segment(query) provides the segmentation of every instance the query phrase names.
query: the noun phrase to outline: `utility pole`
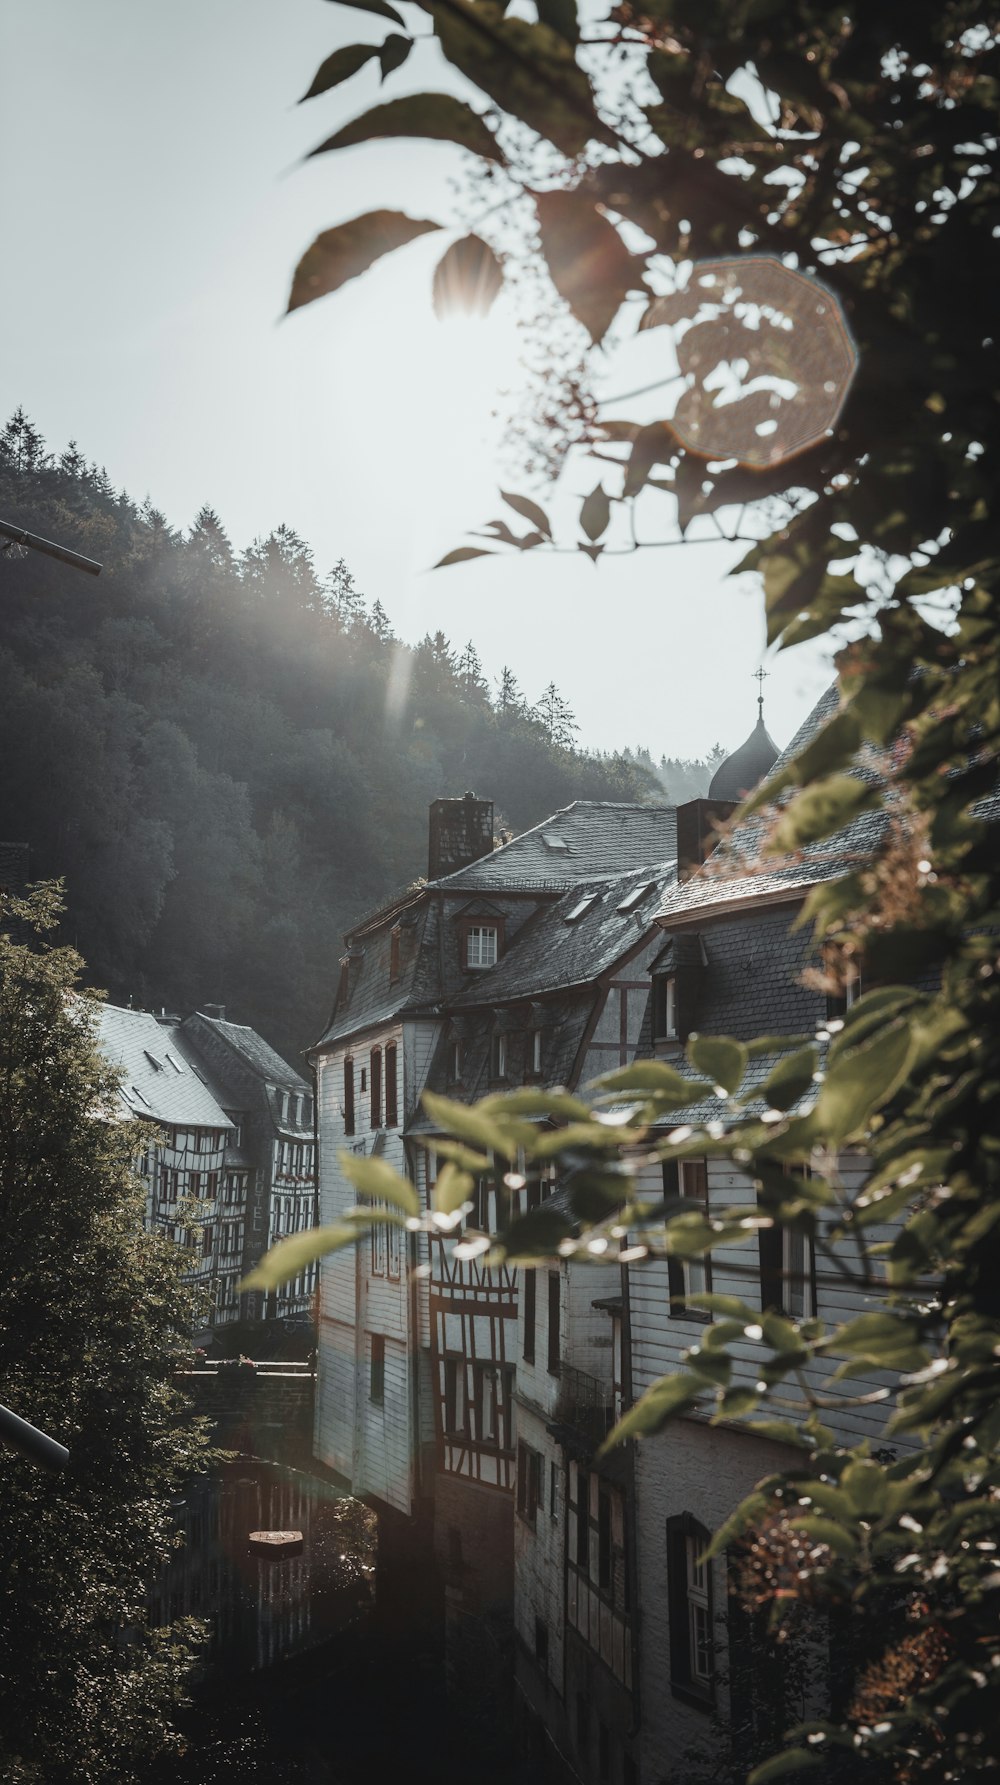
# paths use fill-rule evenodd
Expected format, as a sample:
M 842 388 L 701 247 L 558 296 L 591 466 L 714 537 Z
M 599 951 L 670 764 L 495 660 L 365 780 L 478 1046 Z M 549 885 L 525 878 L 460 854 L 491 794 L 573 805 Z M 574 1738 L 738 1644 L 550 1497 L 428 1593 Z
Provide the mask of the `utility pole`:
M 0 538 L 8 542 L 0 548 L 3 555 L 13 555 L 13 547 L 35 550 L 64 562 L 91 575 L 100 575 L 102 564 L 69 549 L 4 521 L 0 519 Z

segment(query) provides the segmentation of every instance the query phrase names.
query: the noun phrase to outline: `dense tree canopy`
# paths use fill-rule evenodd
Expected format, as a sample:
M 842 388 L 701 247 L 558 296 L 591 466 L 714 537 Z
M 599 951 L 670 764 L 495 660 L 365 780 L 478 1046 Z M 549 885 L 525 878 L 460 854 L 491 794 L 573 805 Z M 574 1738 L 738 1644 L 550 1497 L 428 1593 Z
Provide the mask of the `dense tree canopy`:
M 95 1050 L 87 1002 L 74 994 L 82 963 L 73 951 L 47 945 L 59 908 L 52 889 L 41 889 L 29 902 L 3 898 L 0 917 L 0 1208 L 6 1263 L 0 1281 L 0 1369 L 5 1403 L 70 1449 L 64 1471 L 49 1476 L 5 1447 L 0 1475 L 0 1655 L 4 1708 L 0 1731 L 0 1775 L 24 1785 L 113 1785 L 142 1778 L 150 1759 L 171 1742 L 171 1713 L 192 1656 L 190 1625 L 157 1632 L 147 1629 L 147 1592 L 174 1538 L 170 1499 L 183 1477 L 206 1460 L 204 1437 L 174 1383 L 174 1372 L 188 1351 L 197 1307 L 181 1276 L 187 1260 L 167 1239 L 143 1232 L 144 1187 L 132 1169 L 142 1130 L 119 1119 L 114 1075 Z M 32 946 L 12 938 L 11 921 Z
M 575 798 L 660 799 L 663 791 L 643 764 L 575 749 L 576 720 L 553 684 L 534 708 L 507 670 L 492 693 L 471 642 L 458 650 L 439 632 L 412 648 L 399 643 L 378 600 L 369 607 L 343 562 L 321 578 L 305 543 L 285 527 L 237 556 L 213 510 L 202 508 L 188 537 L 180 537 L 149 504 L 139 509 L 73 447 L 55 461 L 28 419 L 18 414 L 0 437 L 0 515 L 105 561 L 95 583 L 38 555 L 1 561 L 0 738 L 5 769 L 0 800 L 0 834 L 31 843 L 33 873 L 66 877 L 69 933 L 96 980 L 118 1001 L 181 1008 L 215 1000 L 291 1054 L 315 1039 L 325 1018 L 341 931 L 358 913 L 425 870 L 427 809 L 432 799 L 473 789 L 495 801 L 497 826 L 519 830 Z
M 469 104 L 431 93 L 386 102 L 321 145 L 322 152 L 383 135 L 448 136 L 483 160 L 480 251 L 462 250 L 481 293 L 491 259 L 509 284 L 534 270 L 578 324 L 583 372 L 568 396 L 560 369 L 543 422 L 556 463 L 567 442 L 587 443 L 603 465 L 569 545 L 592 555 L 641 548 L 649 516 L 668 543 L 717 531 L 753 542 L 743 567 L 760 573 L 771 639 L 783 647 L 840 627 L 840 711 L 756 802 L 778 802 L 770 848 L 786 856 L 888 798 L 896 817 L 871 865 L 814 889 L 806 908 L 833 989 L 867 961 L 879 982 L 768 1081 L 766 1119 L 748 1117 L 747 1063 L 770 1044 L 692 1036 L 684 1069 L 652 1060 L 603 1081 L 597 1111 L 533 1090 L 473 1111 L 433 1100 L 458 1170 L 554 1151 L 526 1116 L 572 1121 L 563 1164 L 580 1197 L 498 1235 L 496 1257 L 658 1247 L 689 1256 L 772 1222 L 809 1234 L 826 1261 L 873 1289 L 888 1276 L 885 1308 L 845 1327 L 767 1315 L 730 1298 L 701 1298 L 716 1319 L 680 1374 L 663 1380 L 626 1416 L 618 1436 L 650 1435 L 692 1405 L 799 1444 L 802 1470 L 767 1483 L 719 1542 L 751 1524 L 780 1538 L 785 1593 L 835 1610 L 839 1641 L 873 1657 L 840 1721 L 806 1725 L 752 1775 L 956 1781 L 996 1771 L 1000 1699 L 997 1551 L 1000 1504 L 1000 1159 L 997 1136 L 1000 888 L 995 840 L 974 807 L 996 789 L 1000 714 L 996 463 L 1000 444 L 1000 344 L 994 312 L 1000 257 L 1000 15 L 975 0 L 897 5 L 881 0 L 624 0 L 608 14 L 543 0 L 530 20 L 491 0 L 417 0 L 446 60 L 471 86 Z M 839 1449 L 812 1400 L 804 1424 L 774 1427 L 768 1408 L 812 1355 L 841 1357 L 844 1377 L 878 1368 L 892 1385 L 890 1432 L 915 1445 L 894 1461 Z M 712 1152 L 748 1171 L 756 1200 L 726 1224 L 636 1199 L 636 1162 Z M 290 307 L 331 292 L 405 237 L 407 221 L 382 213 L 322 235 L 297 270 Z M 615 342 L 640 331 L 661 345 L 649 383 L 660 411 L 644 421 L 603 413 L 585 386 Z M 448 555 L 563 549 L 541 504 L 517 495 L 507 503 L 528 529 L 491 522 L 490 541 Z M 690 1101 L 692 1074 L 718 1107 L 717 1121 L 670 1144 L 654 1132 Z M 764 1348 L 756 1389 L 732 1388 L 730 1345 L 751 1334 Z M 834 1161 L 849 1146 L 871 1161 L 862 1184 L 845 1192 Z M 882 788 L 855 771 L 861 742 L 886 748 Z M 360 1188 L 412 1207 L 412 1192 L 352 1169 Z M 876 1261 L 865 1231 L 891 1214 L 900 1231 Z M 600 1098 L 633 1105 L 627 1130 L 602 1122 Z M 444 1195 L 452 1208 L 472 1182 L 446 1174 Z

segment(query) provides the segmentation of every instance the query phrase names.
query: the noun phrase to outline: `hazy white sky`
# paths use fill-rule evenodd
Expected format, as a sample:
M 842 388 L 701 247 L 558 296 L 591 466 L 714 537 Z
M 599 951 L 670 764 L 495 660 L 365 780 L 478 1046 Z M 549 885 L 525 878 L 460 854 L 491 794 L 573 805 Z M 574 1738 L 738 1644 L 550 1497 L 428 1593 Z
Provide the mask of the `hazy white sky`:
M 762 600 L 751 579 L 724 580 L 740 550 L 713 544 L 658 550 L 593 566 L 582 556 L 503 558 L 427 573 L 436 558 L 500 510 L 489 398 L 517 359 L 511 329 L 451 329 L 435 322 L 429 304 L 430 271 L 450 237 L 427 236 L 338 293 L 281 322 L 292 268 L 319 230 L 380 205 L 449 223 L 459 152 L 441 144 L 371 144 L 299 164 L 316 142 L 381 98 L 443 84 L 431 42 L 380 90 L 371 65 L 334 93 L 297 107 L 319 61 L 340 43 L 382 38 L 380 21 L 326 0 L 74 0 L 5 0 L 0 10 L 0 194 L 6 276 L 0 283 L 0 412 L 23 404 L 57 450 L 72 437 L 138 500 L 148 495 L 182 528 L 210 501 L 239 548 L 284 520 L 310 541 L 321 569 L 344 556 L 370 600 L 378 596 L 403 638 L 442 628 L 458 646 L 472 636 L 492 678 L 509 662 L 531 699 L 554 677 L 579 716 L 582 742 L 605 749 L 643 742 L 657 754 L 701 754 L 716 739 L 734 748 L 756 719 L 754 672 L 763 650 Z M 782 745 L 831 677 L 823 646 L 810 644 L 769 664 L 765 718 Z M 567 473 L 565 502 L 593 486 L 597 473 L 585 464 Z M 665 516 L 650 513 L 646 531 L 662 536 Z

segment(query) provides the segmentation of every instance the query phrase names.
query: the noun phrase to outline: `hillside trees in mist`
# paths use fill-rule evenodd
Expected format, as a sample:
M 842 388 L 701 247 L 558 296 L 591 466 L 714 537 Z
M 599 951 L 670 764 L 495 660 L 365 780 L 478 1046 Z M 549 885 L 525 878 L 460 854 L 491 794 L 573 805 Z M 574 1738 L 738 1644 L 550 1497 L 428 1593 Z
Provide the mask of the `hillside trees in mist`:
M 381 603 L 367 604 L 343 561 L 322 577 L 305 542 L 284 526 L 239 554 L 209 505 L 182 537 L 149 502 L 138 507 L 72 444 L 57 460 L 20 411 L 0 436 L 0 514 L 104 561 L 95 584 L 38 555 L 0 560 L 0 744 L 4 758 L 0 835 L 31 844 L 32 875 L 67 879 L 67 933 L 114 1000 L 181 1008 L 218 1000 L 290 1053 L 313 1041 L 326 1014 L 343 927 L 364 909 L 426 870 L 426 810 L 431 799 L 472 789 L 495 801 L 498 826 L 518 831 L 575 798 L 658 799 L 663 793 L 645 764 L 573 748 L 576 720 L 552 683 L 534 709 L 508 670 L 492 693 L 473 643 L 454 644 L 438 632 L 413 647 L 398 642 Z

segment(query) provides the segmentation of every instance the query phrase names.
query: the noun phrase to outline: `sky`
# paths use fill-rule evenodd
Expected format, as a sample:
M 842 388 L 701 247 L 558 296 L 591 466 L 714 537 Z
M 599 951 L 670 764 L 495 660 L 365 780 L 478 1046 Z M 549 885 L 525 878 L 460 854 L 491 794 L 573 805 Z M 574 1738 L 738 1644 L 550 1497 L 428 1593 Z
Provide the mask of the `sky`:
M 321 571 L 345 558 L 369 601 L 379 598 L 403 639 L 440 629 L 460 648 L 471 637 L 492 680 L 507 663 L 532 701 L 554 679 L 578 716 L 581 744 L 607 750 L 643 744 L 655 754 L 701 756 L 715 741 L 734 749 L 756 721 L 754 672 L 764 657 L 763 603 L 755 577 L 726 576 L 746 548 L 719 543 L 664 546 L 592 565 L 581 554 L 508 556 L 432 571 L 437 559 L 502 510 L 500 484 L 544 501 L 558 523 L 597 479 L 587 462 L 571 463 L 555 495 L 500 466 L 494 394 L 517 374 L 517 335 L 501 304 L 487 326 L 439 324 L 429 304 L 432 268 L 452 236 L 439 232 L 414 242 L 335 294 L 284 318 L 292 268 L 317 233 L 369 209 L 386 207 L 453 225 L 462 152 L 445 144 L 373 143 L 303 161 L 315 144 L 383 98 L 448 84 L 431 41 L 381 88 L 371 65 L 334 92 L 298 106 L 319 62 L 341 43 L 382 40 L 380 20 L 326 0 L 45 0 L 5 0 L 0 12 L 0 198 L 6 266 L 0 286 L 0 415 L 22 404 L 56 451 L 72 438 L 138 501 L 147 496 L 183 529 L 209 502 L 239 549 L 284 521 L 310 543 Z M 776 743 L 784 746 L 832 676 L 827 650 L 817 641 L 766 662 L 765 718 Z M 603 390 L 631 389 L 648 334 L 606 370 Z M 668 538 L 669 514 L 639 515 L 644 538 Z

